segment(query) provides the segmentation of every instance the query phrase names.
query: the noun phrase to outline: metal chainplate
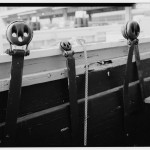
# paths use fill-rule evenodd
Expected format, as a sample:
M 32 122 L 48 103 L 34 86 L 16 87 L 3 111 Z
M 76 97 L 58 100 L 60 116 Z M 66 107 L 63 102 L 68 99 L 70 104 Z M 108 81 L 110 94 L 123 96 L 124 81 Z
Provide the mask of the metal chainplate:
M 123 96 L 124 118 L 124 130 L 125 134 L 127 137 L 131 135 L 129 135 L 128 126 L 128 118 L 130 114 L 129 107 L 130 103 L 129 98 L 129 82 L 131 70 L 133 54 L 133 50 L 135 53 L 135 61 L 137 68 L 137 70 L 139 81 L 141 93 L 142 103 L 144 102 L 144 88 L 143 73 L 141 64 L 140 59 L 139 51 L 138 46 L 138 41 L 137 39 L 133 41 L 128 41 L 129 51 L 127 61 L 125 73 L 125 76 L 123 88 Z
M 66 63 L 68 74 L 68 87 L 69 91 L 70 107 L 70 111 L 71 127 L 72 144 L 72 146 L 79 146 L 79 116 L 78 111 L 77 94 L 76 77 L 75 62 L 75 58 L 73 57 L 74 53 L 74 51 L 70 50 L 71 51 L 67 51 L 63 50 L 62 52 L 64 56 L 65 56 L 67 60 L 66 59 Z
M 11 73 L 10 84 L 9 88 L 8 97 L 6 113 L 6 122 L 4 132 L 4 145 L 9 146 L 15 146 L 16 135 L 17 125 L 17 118 L 18 114 L 19 106 L 21 95 L 22 75 L 23 71 L 24 57 L 25 52 L 22 50 L 16 50 L 12 51 L 14 52 L 12 56 Z

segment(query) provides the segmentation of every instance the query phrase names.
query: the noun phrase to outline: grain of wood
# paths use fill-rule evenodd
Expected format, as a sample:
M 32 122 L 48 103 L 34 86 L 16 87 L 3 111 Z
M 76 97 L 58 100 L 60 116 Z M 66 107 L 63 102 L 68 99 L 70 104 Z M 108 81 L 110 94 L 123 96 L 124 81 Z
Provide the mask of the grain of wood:
M 22 86 L 28 86 L 30 85 L 42 83 L 57 80 L 62 79 L 67 77 L 67 73 L 66 68 L 61 68 L 60 66 L 60 69 L 54 69 L 47 71 L 45 71 L 43 70 L 36 73 L 31 73 L 28 71 L 29 73 L 23 76 Z M 118 66 L 122 66 L 120 65 L 126 64 L 127 58 L 128 57 L 123 57 L 112 59 L 112 63 L 111 64 L 101 65 L 94 61 L 99 60 L 94 57 L 91 57 L 91 60 L 93 61 L 89 61 L 89 70 L 96 71 L 101 70 L 105 70 L 110 67 L 113 67 L 111 68 Z M 8 90 L 9 84 L 9 78 L 5 78 L 1 76 L 0 83 L 0 91 L 4 91 Z M 84 74 L 84 65 L 79 65 L 77 66 L 76 67 L 76 75 Z M 141 53 L 141 60 L 142 60 L 150 58 L 150 52 L 144 52 L 146 53 Z M 30 65 L 31 69 L 29 70 L 33 71 L 32 68 L 34 69 L 32 64 Z M 135 62 L 135 60 L 133 57 L 133 62 Z M 39 70 L 38 64 L 36 64 Z M 23 67 L 26 68 L 26 66 Z M 42 66 L 41 69 L 43 69 Z M 8 72 L 7 74 L 9 75 Z

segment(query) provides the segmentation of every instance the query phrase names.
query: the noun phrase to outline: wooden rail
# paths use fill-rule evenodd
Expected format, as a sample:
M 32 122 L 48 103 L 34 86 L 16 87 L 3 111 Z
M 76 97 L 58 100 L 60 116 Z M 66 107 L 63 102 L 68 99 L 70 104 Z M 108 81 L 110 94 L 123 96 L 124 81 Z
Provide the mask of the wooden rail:
M 66 78 L 67 76 L 65 61 L 65 59 L 62 55 L 61 52 L 58 47 L 57 48 L 51 49 L 47 49 L 32 51 L 31 52 L 30 56 L 26 57 L 25 58 L 24 68 L 23 75 L 23 82 L 22 86 L 27 86 L 40 83 L 56 80 Z M 127 50 L 127 46 L 126 41 L 122 42 L 103 43 L 99 44 L 87 44 L 86 46 L 88 54 L 88 61 L 90 65 L 89 70 L 100 70 L 105 69 L 105 66 L 100 66 L 97 62 L 104 60 L 112 60 L 113 64 L 108 64 L 114 66 L 125 64 L 126 62 L 126 57 L 128 52 Z M 0 72 L 0 91 L 3 91 L 8 90 L 9 85 L 10 67 L 11 57 L 5 54 L 4 55 L 0 55 L 0 70 L 4 70 Z M 84 73 L 84 56 L 82 47 L 78 46 L 76 46 L 72 48 L 75 52 L 76 66 L 76 74 L 79 75 Z M 149 48 L 150 46 L 150 41 L 149 37 L 144 39 L 140 39 L 140 42 L 139 47 L 141 55 L 141 59 L 143 59 L 150 58 Z M 121 62 L 117 61 L 122 58 L 120 57 L 124 57 L 124 58 Z

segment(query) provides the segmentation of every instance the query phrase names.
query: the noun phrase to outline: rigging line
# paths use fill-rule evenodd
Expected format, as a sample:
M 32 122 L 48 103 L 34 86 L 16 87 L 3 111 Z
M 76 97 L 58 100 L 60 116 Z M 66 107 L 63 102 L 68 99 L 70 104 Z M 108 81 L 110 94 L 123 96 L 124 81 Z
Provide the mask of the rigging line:
M 87 51 L 85 45 L 84 46 L 85 40 L 81 39 L 77 39 L 77 41 L 83 48 L 84 52 L 84 56 L 85 60 L 84 58 L 85 62 L 85 108 L 84 112 L 85 110 L 84 115 L 84 146 L 87 146 L 87 128 L 88 114 L 88 64 L 87 55 Z

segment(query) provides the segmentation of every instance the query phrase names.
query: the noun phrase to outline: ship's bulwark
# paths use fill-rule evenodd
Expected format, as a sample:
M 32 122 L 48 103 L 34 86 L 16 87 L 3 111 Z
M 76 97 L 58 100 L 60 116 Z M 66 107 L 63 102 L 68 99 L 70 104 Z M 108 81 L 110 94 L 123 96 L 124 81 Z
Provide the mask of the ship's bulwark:
M 130 99 L 133 103 L 130 103 L 128 115 L 129 119 L 130 139 L 131 140 L 127 141 L 123 133 L 123 127 L 122 92 L 123 94 L 122 87 L 124 75 L 125 65 L 120 65 L 113 67 L 108 65 L 104 70 L 91 71 L 89 74 L 89 109 L 88 116 L 89 114 L 88 123 L 88 146 L 150 146 L 149 140 L 150 136 L 150 132 L 149 128 L 150 124 L 149 118 L 150 112 L 150 107 L 148 104 L 140 105 L 141 96 L 140 93 L 140 89 L 138 83 L 138 78 L 136 72 L 136 68 L 135 63 L 133 63 L 130 81 L 131 82 L 129 90 Z M 63 146 L 71 146 L 70 112 L 69 108 L 69 104 L 68 85 L 66 77 L 65 79 L 62 79 L 34 85 L 28 86 L 22 88 L 22 93 L 19 114 L 18 120 L 16 146 Z M 77 76 L 77 89 L 79 112 L 79 137 L 80 141 L 79 146 L 83 146 L 83 140 L 84 104 L 84 74 Z M 145 92 L 147 98 L 150 94 L 150 67 L 150 58 L 142 60 L 142 65 L 144 65 L 144 74 Z M 0 109 L 2 116 L 0 122 L 1 122 L 0 127 L 1 136 L 2 136 L 4 124 L 5 112 L 7 96 L 8 91 L 0 92 L 1 102 L 1 109 Z

